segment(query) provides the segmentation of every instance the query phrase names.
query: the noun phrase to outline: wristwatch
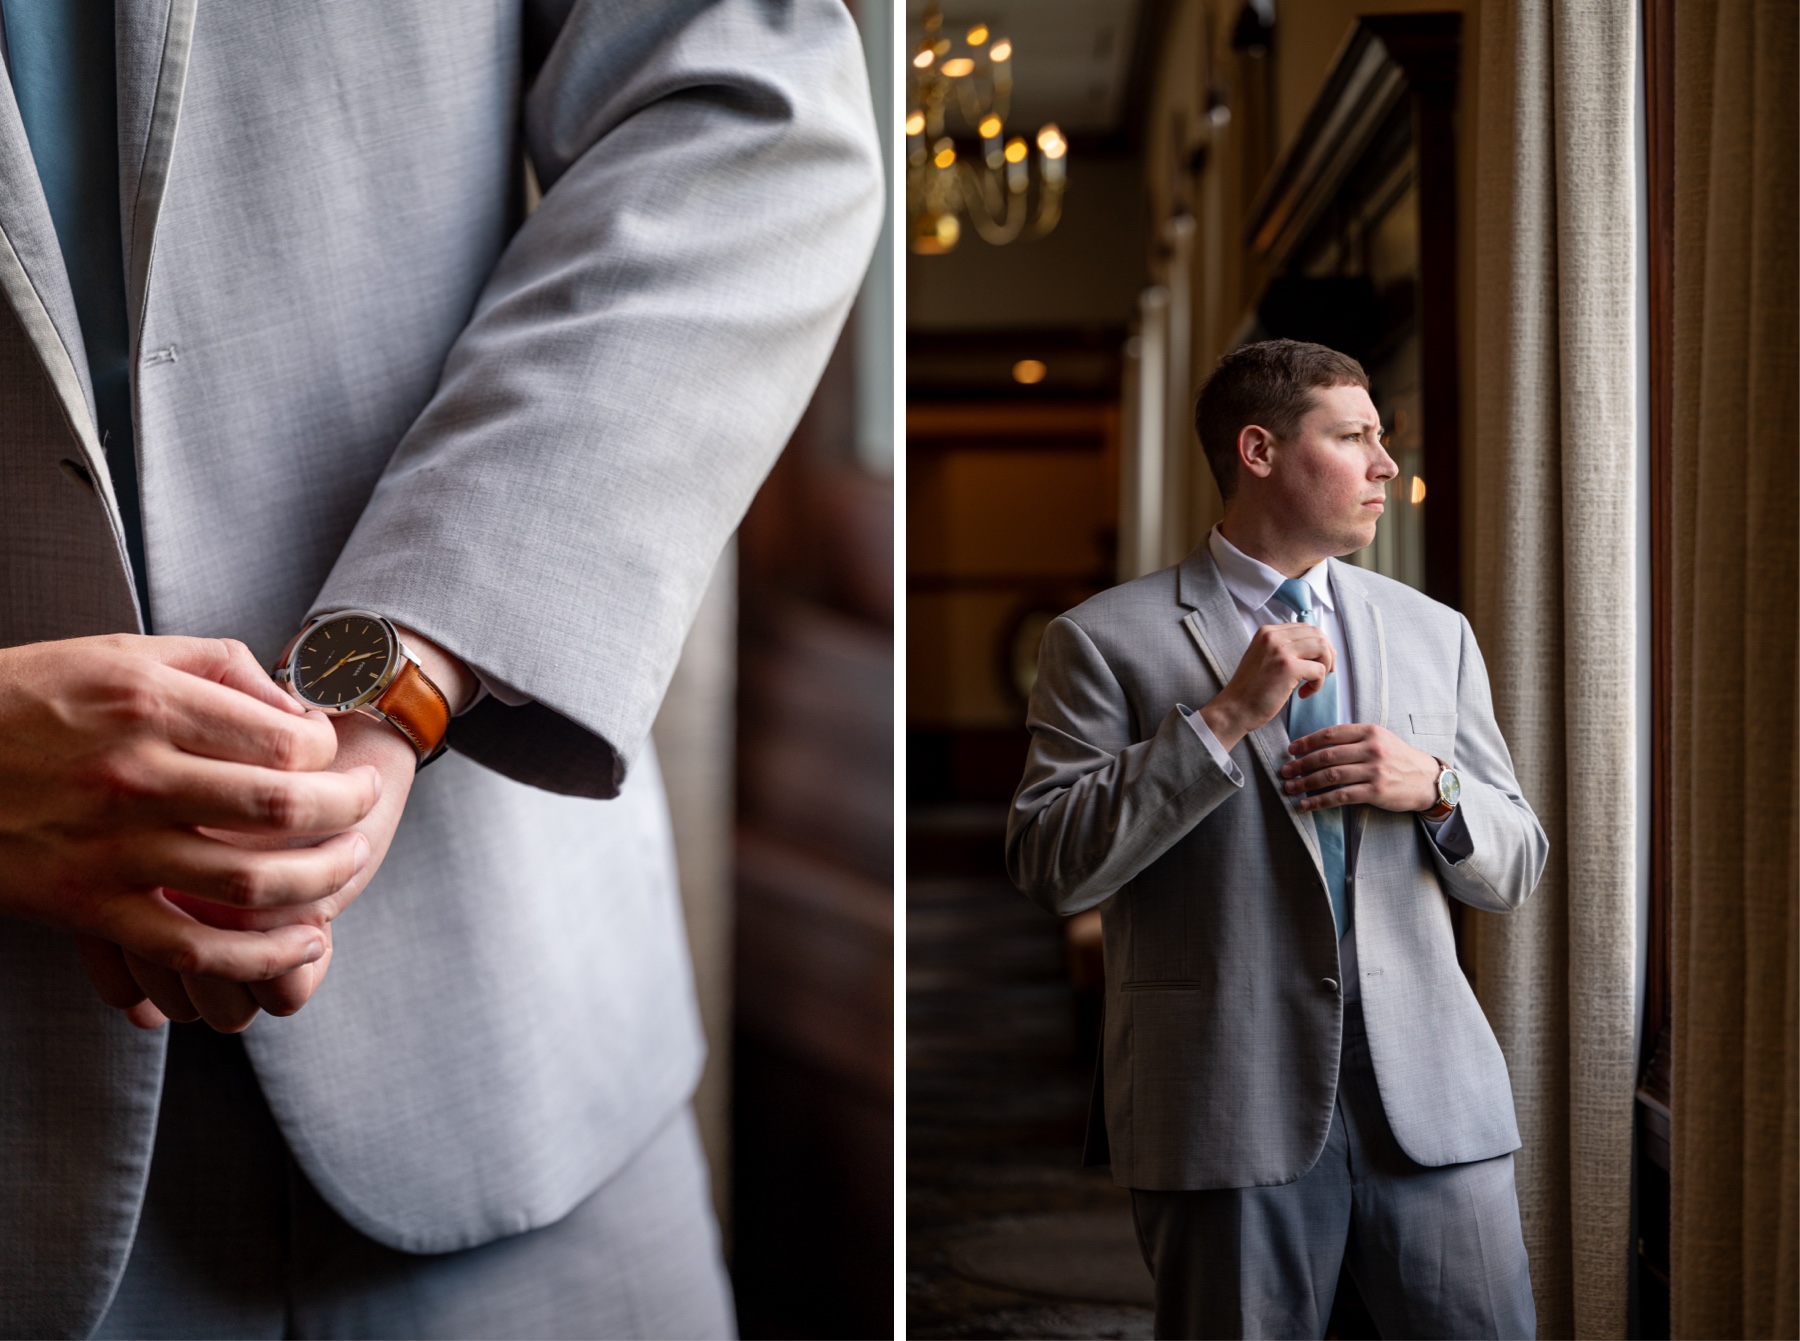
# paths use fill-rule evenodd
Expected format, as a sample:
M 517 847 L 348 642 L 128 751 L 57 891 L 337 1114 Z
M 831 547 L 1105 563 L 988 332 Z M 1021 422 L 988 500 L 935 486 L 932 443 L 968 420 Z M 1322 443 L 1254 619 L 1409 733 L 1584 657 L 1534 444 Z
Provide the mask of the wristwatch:
M 444 694 L 426 674 L 416 655 L 405 646 L 392 622 L 379 614 L 362 610 L 345 610 L 322 615 L 303 628 L 273 675 L 303 705 L 335 714 L 357 712 L 392 724 L 414 748 L 421 768 L 442 753 L 451 712 Z
M 1460 800 L 1460 776 L 1444 760 L 1436 759 L 1441 768 L 1437 780 L 1437 803 L 1423 813 L 1423 818 L 1433 822 L 1447 819 L 1455 810 Z

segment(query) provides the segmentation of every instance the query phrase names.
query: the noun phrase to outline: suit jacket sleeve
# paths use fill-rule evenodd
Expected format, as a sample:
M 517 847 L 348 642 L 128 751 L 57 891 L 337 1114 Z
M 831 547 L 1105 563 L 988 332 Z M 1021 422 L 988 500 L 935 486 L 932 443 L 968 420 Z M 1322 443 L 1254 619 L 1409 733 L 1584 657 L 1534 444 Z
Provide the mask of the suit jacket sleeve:
M 531 20 L 552 39 L 524 100 L 523 141 L 545 195 L 506 248 L 449 356 L 434 396 L 401 441 L 312 608 L 373 608 L 433 639 L 530 701 L 516 707 L 490 695 L 452 725 L 450 746 L 513 778 L 569 794 L 613 796 L 644 741 L 717 557 L 809 398 L 865 268 L 879 224 L 883 193 L 864 64 L 854 28 L 839 0 L 578 0 L 543 0 Z
M 1025 770 L 1008 816 L 1007 857 L 1009 875 L 1020 889 L 1050 911 L 1068 915 L 1098 905 L 1167 851 L 1223 801 L 1239 792 L 1243 783 L 1228 776 L 1178 708 L 1171 708 L 1148 738 L 1134 742 L 1127 698 L 1101 653 L 1079 625 L 1064 616 L 1052 622 L 1044 636 L 1027 721 L 1031 739 Z
M 1521 794 L 1507 746 L 1495 720 L 1486 667 L 1469 624 L 1461 616 L 1461 651 L 1458 676 L 1458 724 L 1455 765 L 1463 787 L 1458 817 L 1462 830 L 1449 853 L 1435 841 L 1426 845 L 1448 892 L 1469 905 L 1495 912 L 1516 911 L 1536 888 L 1548 856 L 1548 841 L 1534 811 Z

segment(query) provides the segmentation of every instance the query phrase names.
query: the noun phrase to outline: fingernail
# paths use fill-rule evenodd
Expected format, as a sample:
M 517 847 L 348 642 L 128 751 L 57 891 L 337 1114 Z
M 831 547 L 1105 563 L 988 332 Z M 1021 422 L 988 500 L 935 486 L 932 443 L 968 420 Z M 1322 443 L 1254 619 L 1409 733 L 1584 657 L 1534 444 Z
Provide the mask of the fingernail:
M 370 846 L 366 838 L 358 833 L 354 845 L 354 870 L 359 873 L 366 865 L 370 856 Z
M 315 940 L 301 963 L 306 964 L 311 964 L 322 958 L 326 949 L 325 943 L 321 940 Z
M 366 765 L 373 776 L 374 794 L 376 800 L 379 800 L 383 789 L 383 780 L 380 771 L 372 765 Z

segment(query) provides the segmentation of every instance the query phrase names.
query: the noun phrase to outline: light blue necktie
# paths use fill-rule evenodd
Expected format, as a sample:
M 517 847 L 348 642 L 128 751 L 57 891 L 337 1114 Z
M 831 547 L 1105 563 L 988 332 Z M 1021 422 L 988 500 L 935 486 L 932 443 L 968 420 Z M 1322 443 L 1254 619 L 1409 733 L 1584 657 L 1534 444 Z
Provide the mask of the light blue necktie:
M 146 624 L 149 610 L 131 411 L 129 372 L 130 348 L 122 254 L 114 22 L 114 0 L 1 0 L 13 90 L 67 270 L 90 369 L 100 433 L 119 506 Z
M 1350 928 L 1350 913 L 1346 890 L 1345 842 L 1342 808 L 1313 811 L 1333 915 L 1340 940 Z M 1319 690 L 1302 700 L 1297 689 L 1290 702 L 1288 733 L 1291 741 L 1338 723 L 1340 719 L 1335 672 L 1327 676 Z M 1277 598 L 1294 610 L 1300 622 L 1319 625 L 1310 587 L 1301 579 L 1288 579 L 1277 589 Z

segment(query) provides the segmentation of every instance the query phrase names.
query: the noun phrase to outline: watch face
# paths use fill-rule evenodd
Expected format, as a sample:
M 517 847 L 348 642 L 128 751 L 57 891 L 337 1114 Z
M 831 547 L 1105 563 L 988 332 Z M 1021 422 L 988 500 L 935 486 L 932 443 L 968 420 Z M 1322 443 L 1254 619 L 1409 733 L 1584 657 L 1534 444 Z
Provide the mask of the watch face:
M 1440 798 L 1443 803 L 1452 806 L 1458 805 L 1460 801 L 1460 780 L 1457 773 L 1447 769 L 1440 777 L 1439 788 Z
M 347 711 L 369 701 L 381 685 L 395 653 L 395 643 L 381 620 L 354 612 L 326 619 L 308 633 L 292 655 L 293 683 L 303 701 L 331 710 Z

